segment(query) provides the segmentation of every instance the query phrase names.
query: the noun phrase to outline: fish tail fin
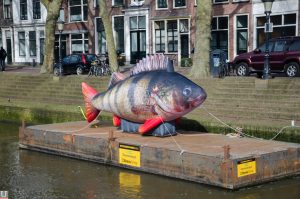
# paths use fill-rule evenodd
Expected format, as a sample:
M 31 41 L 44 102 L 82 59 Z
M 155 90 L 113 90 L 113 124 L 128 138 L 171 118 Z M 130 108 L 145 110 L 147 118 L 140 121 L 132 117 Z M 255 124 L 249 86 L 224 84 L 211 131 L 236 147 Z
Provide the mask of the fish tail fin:
M 97 91 L 84 82 L 82 82 L 82 91 L 84 99 L 86 111 L 86 117 L 88 122 L 91 122 L 99 115 L 100 111 L 93 106 L 92 106 L 91 102 L 93 98 L 97 93 Z

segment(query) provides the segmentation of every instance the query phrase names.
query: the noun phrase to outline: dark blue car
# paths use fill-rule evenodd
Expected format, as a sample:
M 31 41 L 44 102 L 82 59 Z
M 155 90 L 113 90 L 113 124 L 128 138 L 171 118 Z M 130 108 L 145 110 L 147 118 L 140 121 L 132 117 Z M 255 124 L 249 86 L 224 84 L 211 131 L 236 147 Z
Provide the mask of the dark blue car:
M 75 74 L 80 75 L 84 73 L 88 72 L 91 66 L 91 62 L 92 62 L 97 59 L 97 56 L 94 54 L 87 54 L 82 53 L 78 54 L 72 54 L 68 55 L 62 59 L 62 67 L 60 67 L 60 63 L 55 63 L 54 65 L 53 72 L 55 76 L 59 76 L 61 74 Z

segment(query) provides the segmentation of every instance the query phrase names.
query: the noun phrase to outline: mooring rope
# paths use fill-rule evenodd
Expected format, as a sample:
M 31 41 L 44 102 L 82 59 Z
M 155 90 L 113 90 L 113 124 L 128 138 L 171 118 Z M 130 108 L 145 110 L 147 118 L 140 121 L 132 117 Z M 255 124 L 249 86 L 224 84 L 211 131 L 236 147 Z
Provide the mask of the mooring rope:
M 66 133 L 74 133 L 82 131 L 87 128 L 96 123 L 93 122 L 99 117 L 100 113 L 99 114 L 99 115 L 89 123 L 85 126 L 79 129 L 70 131 L 63 131 L 59 130 L 59 132 Z M 86 119 L 87 119 L 85 114 L 84 113 L 83 108 L 82 110 L 81 106 L 78 106 L 78 107 L 80 110 L 82 114 L 86 121 Z M 106 132 L 105 134 L 107 134 Z
M 268 140 L 268 139 L 259 138 L 242 132 L 242 131 L 237 128 L 233 128 L 233 127 L 227 124 L 213 114 L 206 109 L 206 107 L 202 106 L 200 107 L 203 108 L 207 113 L 218 121 L 225 126 L 233 130 L 238 134 L 240 134 L 244 136 L 256 139 L 264 140 Z M 283 132 L 284 129 L 289 128 L 300 128 L 300 126 L 290 125 L 288 126 L 286 126 L 280 129 L 280 130 L 275 136 L 270 139 L 269 140 L 273 140 L 279 135 Z
M 158 117 L 161 119 L 162 123 L 167 130 L 168 133 L 172 139 L 175 144 L 176 144 L 180 151 L 180 155 L 182 155 L 185 151 L 178 143 L 170 132 L 169 130 L 162 119 L 162 117 Z

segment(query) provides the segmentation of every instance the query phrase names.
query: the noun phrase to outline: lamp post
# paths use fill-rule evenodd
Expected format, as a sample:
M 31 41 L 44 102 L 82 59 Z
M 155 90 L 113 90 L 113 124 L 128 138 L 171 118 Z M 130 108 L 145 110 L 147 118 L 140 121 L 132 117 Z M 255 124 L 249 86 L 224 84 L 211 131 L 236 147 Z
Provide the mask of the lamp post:
M 62 66 L 62 62 L 61 47 L 62 47 L 61 44 L 61 37 L 64 27 L 64 23 L 66 23 L 62 20 L 60 18 L 57 22 L 57 28 L 59 32 L 59 72 L 60 74 L 58 75 L 62 75 L 63 71 L 61 70 L 63 70 Z
M 262 1 L 264 4 L 264 8 L 266 16 L 266 22 L 265 26 L 266 40 L 265 50 L 264 63 L 264 67 L 263 74 L 262 78 L 265 79 L 271 79 L 272 77 L 270 73 L 269 55 L 269 47 L 270 31 L 271 33 L 270 26 L 270 16 L 273 2 L 275 1 L 273 0 L 262 0 Z

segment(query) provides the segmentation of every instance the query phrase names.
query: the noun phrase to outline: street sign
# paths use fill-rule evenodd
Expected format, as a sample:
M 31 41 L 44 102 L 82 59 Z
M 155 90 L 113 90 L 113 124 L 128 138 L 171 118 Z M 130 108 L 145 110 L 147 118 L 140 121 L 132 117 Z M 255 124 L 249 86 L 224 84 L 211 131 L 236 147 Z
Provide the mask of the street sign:
M 264 31 L 265 33 L 269 33 L 273 32 L 273 23 L 265 23 Z

